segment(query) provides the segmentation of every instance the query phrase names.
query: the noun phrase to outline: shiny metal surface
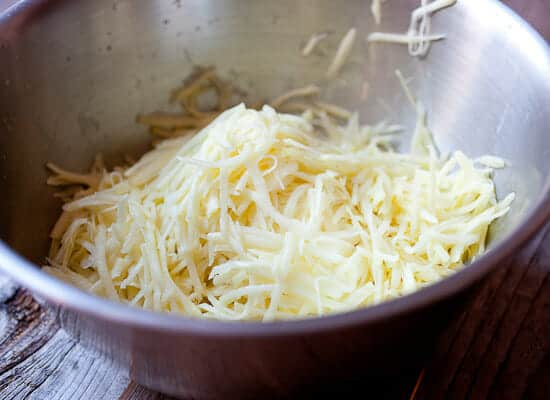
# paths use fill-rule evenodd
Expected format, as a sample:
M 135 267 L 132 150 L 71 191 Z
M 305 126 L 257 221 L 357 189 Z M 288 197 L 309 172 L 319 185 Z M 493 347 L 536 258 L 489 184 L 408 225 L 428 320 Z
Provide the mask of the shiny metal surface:
M 542 39 L 514 14 L 494 0 L 463 0 L 453 9 L 435 16 L 432 30 L 449 34 L 446 42 L 435 44 L 426 60 L 411 59 L 403 47 L 391 45 L 366 46 L 362 38 L 339 79 L 326 83 L 324 74 L 340 38 L 352 25 L 358 28 L 361 38 L 376 28 L 364 1 L 304 0 L 300 1 L 206 0 L 157 1 L 135 0 L 26 0 L 0 12 L 0 183 L 0 268 L 62 310 L 59 317 L 66 328 L 124 364 L 138 382 L 170 394 L 202 398 L 286 393 L 301 384 L 353 370 L 360 364 L 365 375 L 376 372 L 364 364 L 376 365 L 377 372 L 385 370 L 415 342 L 418 352 L 438 323 L 444 323 L 448 298 L 464 291 L 530 237 L 549 216 L 550 118 L 550 51 Z M 86 169 L 95 153 L 102 152 L 112 164 L 124 154 L 144 152 L 150 139 L 134 121 L 136 113 L 166 107 L 168 93 L 191 71 L 193 64 L 213 65 L 256 99 L 271 97 L 288 88 L 315 82 L 324 88 L 324 98 L 360 110 L 365 120 L 387 120 L 413 126 L 415 117 L 400 88 L 393 71 L 398 67 L 406 77 L 411 77 L 411 88 L 428 108 L 430 123 L 441 151 L 460 149 L 471 156 L 492 153 L 511 160 L 511 167 L 496 174 L 498 194 L 514 191 L 518 194 L 512 212 L 494 228 L 490 252 L 454 277 L 403 299 L 351 313 L 305 321 L 268 323 L 221 323 L 154 314 L 97 299 L 44 275 L 32 263 L 42 263 L 48 247 L 48 232 L 60 209 L 46 185 L 45 161 L 52 160 L 68 168 Z M 405 31 L 415 0 L 384 3 L 382 31 Z M 316 31 L 332 32 L 319 51 L 307 58 L 300 56 L 300 46 Z M 360 100 L 363 80 L 371 83 L 367 101 Z

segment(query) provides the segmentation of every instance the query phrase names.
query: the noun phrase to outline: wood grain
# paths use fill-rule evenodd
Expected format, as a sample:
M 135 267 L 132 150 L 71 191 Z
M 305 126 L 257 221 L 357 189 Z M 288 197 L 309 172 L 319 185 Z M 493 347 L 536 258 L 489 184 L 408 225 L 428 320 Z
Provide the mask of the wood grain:
M 441 335 L 427 363 L 415 399 L 550 399 L 550 226 L 548 226 L 516 256 L 506 261 L 479 285 L 461 314 Z M 28 293 L 15 287 L 0 276 L 0 399 L 35 399 L 170 400 L 167 396 L 153 392 L 130 381 L 126 375 L 111 362 L 100 357 L 93 351 L 84 348 L 57 326 L 55 313 L 34 300 Z M 545 37 L 550 38 L 550 0 L 506 0 L 506 2 L 533 24 Z M 384 384 L 389 389 L 371 394 L 373 398 L 408 399 L 422 367 Z M 350 382 L 330 395 L 350 395 L 355 390 L 365 393 L 364 382 Z
M 172 398 L 168 396 L 158 393 L 152 391 L 137 384 L 133 382 L 130 382 L 118 400 L 171 400 Z
M 98 356 L 95 352 L 85 349 L 65 332 L 58 327 L 55 314 L 35 301 L 25 290 L 18 290 L 10 297 L 5 299 L 0 309 L 0 384 L 0 398 L 5 400 L 12 399 L 35 399 L 39 400 L 50 399 L 103 399 L 108 400 L 118 398 L 130 381 L 110 362 Z
M 432 360 L 428 366 L 418 398 L 437 399 L 519 399 L 528 391 L 548 400 L 550 393 L 544 383 L 544 361 L 550 353 L 550 293 L 548 289 L 550 268 L 550 227 L 548 227 L 519 254 L 501 266 L 481 285 L 458 319 L 447 328 L 436 347 Z M 540 385 L 539 390 L 532 387 L 536 384 Z M 550 379 L 550 375 L 546 375 L 546 380 Z

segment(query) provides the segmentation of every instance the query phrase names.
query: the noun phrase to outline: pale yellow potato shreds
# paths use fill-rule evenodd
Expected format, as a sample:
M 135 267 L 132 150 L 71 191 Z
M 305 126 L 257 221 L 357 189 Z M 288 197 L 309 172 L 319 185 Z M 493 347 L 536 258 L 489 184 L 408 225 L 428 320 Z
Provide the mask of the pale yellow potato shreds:
M 457 0 L 421 0 L 419 5 L 411 14 L 409 26 L 407 32 L 403 34 L 399 33 L 373 32 L 367 36 L 367 42 L 377 42 L 401 44 L 406 44 L 410 55 L 416 57 L 424 57 L 428 52 L 432 42 L 445 39 L 446 35 L 435 34 L 431 34 L 431 18 L 434 13 L 454 5 Z M 372 4 L 372 12 L 375 18 L 380 18 L 380 5 L 378 1 L 374 0 Z
M 207 318 L 265 320 L 310 317 L 364 307 L 408 294 L 447 277 L 464 267 L 464 263 L 484 253 L 488 225 L 508 211 L 514 194 L 497 201 L 489 166 L 503 166 L 497 157 L 483 157 L 477 163 L 458 151 L 442 159 L 428 140 L 417 140 L 418 150 L 410 154 L 395 153 L 390 149 L 391 136 L 384 134 L 395 128 L 361 126 L 355 113 L 343 125 L 330 120 L 323 110 L 300 115 L 280 114 L 267 105 L 258 111 L 239 105 L 225 112 L 197 134 L 163 141 L 131 167 L 103 173 L 97 191 L 64 204 L 62 220 L 57 226 L 47 271 L 91 293 L 147 309 Z M 421 115 L 416 132 L 426 137 L 425 117 Z M 328 133 L 321 138 L 318 126 Z
M 348 59 L 353 49 L 357 32 L 356 28 L 351 28 L 342 39 L 340 42 L 333 59 L 327 70 L 326 75 L 327 78 L 332 78 L 336 77 Z
M 302 55 L 305 57 L 309 56 L 315 49 L 319 44 L 320 42 L 328 37 L 328 32 L 323 32 L 319 33 L 313 33 L 304 46 L 302 50 Z
M 382 3 L 386 0 L 371 0 L 371 4 L 370 9 L 371 13 L 376 24 L 379 25 L 381 22 L 382 16 L 381 7 Z

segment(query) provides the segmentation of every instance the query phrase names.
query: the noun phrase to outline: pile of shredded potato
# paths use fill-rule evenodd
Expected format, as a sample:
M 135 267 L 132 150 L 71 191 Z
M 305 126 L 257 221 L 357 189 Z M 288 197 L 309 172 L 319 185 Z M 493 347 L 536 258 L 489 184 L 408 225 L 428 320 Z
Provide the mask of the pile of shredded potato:
M 508 211 L 515 195 L 511 194 L 497 202 L 492 176 L 493 168 L 505 167 L 505 161 L 489 155 L 473 160 L 458 151 L 449 156 L 440 156 L 433 144 L 422 105 L 413 97 L 401 72 L 395 71 L 418 117 L 409 155 L 394 152 L 391 143 L 400 127 L 382 123 L 375 126 L 360 125 L 358 116 L 338 106 L 317 100 L 321 90 L 313 84 L 285 93 L 258 110 L 240 104 L 229 109 L 238 99 L 238 92 L 215 74 L 213 68 L 200 68 L 170 98 L 182 107 L 178 113 L 157 112 L 137 117 L 160 140 L 138 161 L 107 171 L 101 157 L 97 157 L 89 174 L 72 173 L 50 163 L 48 184 L 63 188 L 55 194 L 65 202 L 62 214 L 51 233 L 52 242 L 46 270 L 61 279 L 103 297 L 152 310 L 221 319 L 275 320 L 313 316 L 359 308 L 404 295 L 447 277 L 484 252 L 488 226 Z M 367 40 L 406 43 L 412 56 L 426 55 L 430 42 L 445 37 L 430 34 L 430 15 L 453 4 L 455 0 L 424 1 L 411 15 L 411 24 L 406 35 L 372 33 Z M 333 79 L 341 70 L 355 45 L 356 29 L 352 27 L 341 41 L 326 75 Z M 200 108 L 202 95 L 215 91 L 218 101 L 211 109 Z M 327 33 L 313 35 L 301 52 L 308 56 Z M 371 2 L 375 22 L 380 23 L 380 0 Z
M 90 175 L 72 174 L 50 165 L 56 174 L 50 178 L 50 184 L 81 184 L 81 191 L 66 196 L 63 214 L 52 232 L 52 246 L 47 271 L 91 293 L 152 310 L 223 319 L 269 320 L 313 316 L 358 308 L 407 294 L 452 274 L 468 261 L 483 252 L 489 223 L 506 213 L 514 195 L 497 202 L 489 166 L 500 167 L 500 159 L 488 157 L 473 161 L 459 151 L 446 158 L 438 156 L 423 120 L 419 117 L 413 154 L 398 154 L 390 148 L 392 126 L 361 126 L 356 115 L 342 116 L 339 123 L 322 108 L 314 106 L 300 116 L 278 113 L 268 105 L 258 111 L 239 105 L 227 110 L 197 134 L 162 141 L 131 167 L 120 167 L 108 173 L 97 161 Z

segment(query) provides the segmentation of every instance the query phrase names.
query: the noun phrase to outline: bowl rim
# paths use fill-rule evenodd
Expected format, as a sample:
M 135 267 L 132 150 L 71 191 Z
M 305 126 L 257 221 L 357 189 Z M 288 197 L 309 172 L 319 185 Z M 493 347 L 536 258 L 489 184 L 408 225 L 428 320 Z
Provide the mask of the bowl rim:
M 540 197 L 522 222 L 500 242 L 467 267 L 453 275 L 414 293 L 376 305 L 350 311 L 311 318 L 291 320 L 279 320 L 271 322 L 249 321 L 222 321 L 187 317 L 182 315 L 155 312 L 134 307 L 95 296 L 68 284 L 48 274 L 35 264 L 27 260 L 9 247 L 4 241 L 0 240 L 0 270 L 50 303 L 86 316 L 129 327 L 157 331 L 217 337 L 267 337 L 321 333 L 384 321 L 428 307 L 465 290 L 479 280 L 533 236 L 550 220 L 550 181 L 547 177 Z M 507 6 L 497 0 L 484 0 L 498 7 L 528 33 L 530 38 L 542 49 L 550 63 L 550 46 L 535 29 Z

